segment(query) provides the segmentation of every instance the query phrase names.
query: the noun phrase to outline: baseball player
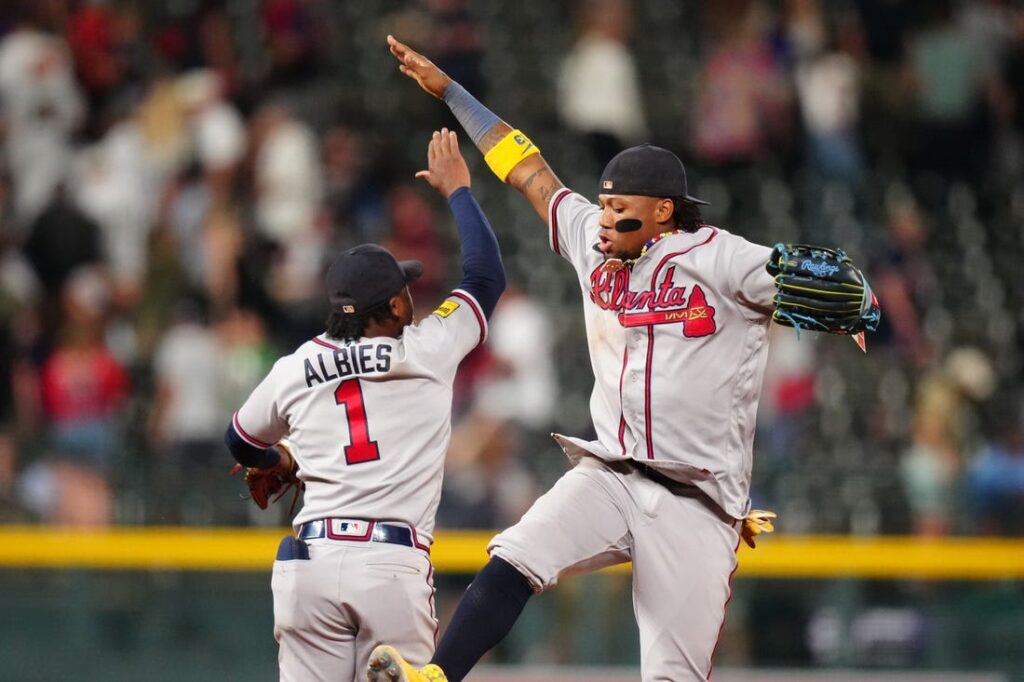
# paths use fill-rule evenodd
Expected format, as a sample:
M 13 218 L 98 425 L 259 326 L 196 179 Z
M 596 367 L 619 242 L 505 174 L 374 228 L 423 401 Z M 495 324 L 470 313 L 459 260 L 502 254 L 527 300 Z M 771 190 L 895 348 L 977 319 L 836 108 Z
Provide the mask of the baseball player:
M 304 504 L 293 520 L 295 536 L 283 539 L 273 569 L 274 618 L 281 680 L 354 680 L 361 677 L 371 650 L 383 641 L 398 641 L 411 660 L 426 664 L 437 640 L 430 548 L 442 482 L 443 462 L 450 439 L 452 387 L 458 365 L 486 337 L 488 320 L 506 284 L 496 237 L 470 191 L 470 177 L 454 132 L 435 132 L 428 148 L 428 170 L 417 173 L 447 199 L 459 231 L 464 279 L 428 317 L 413 325 L 413 305 L 407 285 L 423 273 L 418 261 L 397 261 L 387 249 L 367 243 L 339 254 L 326 273 L 326 284 L 331 307 L 326 331 L 280 359 L 234 415 L 225 437 L 233 457 L 245 468 L 254 499 L 264 507 L 269 496 L 263 481 L 276 481 L 270 492 L 296 477 L 305 487 Z
M 403 659 L 399 647 L 383 645 L 373 652 L 368 667 L 369 681 L 462 680 L 480 657 L 507 634 L 530 596 L 554 586 L 563 575 L 632 560 L 634 608 L 640 631 L 642 680 L 707 680 L 730 593 L 739 541 L 770 529 L 770 514 L 748 517 L 752 444 L 756 411 L 767 354 L 769 322 L 773 319 L 800 327 L 854 334 L 877 320 L 877 309 L 862 277 L 841 254 L 813 247 L 762 247 L 701 221 L 699 200 L 689 195 L 683 165 L 672 152 L 649 144 L 627 149 L 608 162 L 601 178 L 597 205 L 563 186 L 526 135 L 506 124 L 428 60 L 390 36 L 387 40 L 401 72 L 449 106 L 498 177 L 521 192 L 547 224 L 550 249 L 573 265 L 580 283 L 595 384 L 590 404 L 597 440 L 589 441 L 555 434 L 555 439 L 575 464 L 517 523 L 489 542 L 490 559 L 464 595 L 430 665 L 420 671 Z M 850 281 L 825 282 L 842 271 Z

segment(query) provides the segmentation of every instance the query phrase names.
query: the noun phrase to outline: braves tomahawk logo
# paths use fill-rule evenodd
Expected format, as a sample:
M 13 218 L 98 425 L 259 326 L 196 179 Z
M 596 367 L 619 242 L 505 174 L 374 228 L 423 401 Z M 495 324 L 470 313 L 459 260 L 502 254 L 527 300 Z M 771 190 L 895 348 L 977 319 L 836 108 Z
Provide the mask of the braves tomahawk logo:
M 591 274 L 591 299 L 601 310 L 618 311 L 619 322 L 625 327 L 631 327 L 679 323 L 683 324 L 683 335 L 687 337 L 700 337 L 712 334 L 718 329 L 715 320 L 715 307 L 709 304 L 704 290 L 697 283 L 691 287 L 674 285 L 675 266 L 669 267 L 658 285 L 649 290 L 633 291 L 629 290 L 629 270 L 623 269 L 613 272 L 604 271 L 600 265 Z

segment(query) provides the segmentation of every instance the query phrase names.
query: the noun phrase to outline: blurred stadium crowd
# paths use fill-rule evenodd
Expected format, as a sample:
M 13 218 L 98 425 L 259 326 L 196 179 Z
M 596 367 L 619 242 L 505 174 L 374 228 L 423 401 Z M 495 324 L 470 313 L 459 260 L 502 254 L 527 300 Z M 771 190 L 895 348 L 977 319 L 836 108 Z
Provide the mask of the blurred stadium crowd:
M 882 302 L 884 327 L 870 338 L 867 357 L 845 339 L 776 330 L 755 447 L 755 505 L 777 508 L 785 532 L 1024 534 L 1024 315 L 1024 14 L 1010 1 L 787 0 L 522 2 L 303 0 L 9 0 L 0 14 L 0 521 L 86 525 L 158 523 L 215 524 L 281 523 L 281 512 L 252 515 L 220 439 L 231 414 L 279 356 L 323 329 L 322 272 L 338 248 L 373 240 L 427 265 L 412 294 L 423 315 L 458 281 L 457 249 L 446 208 L 411 177 L 422 166 L 429 130 L 452 123 L 444 109 L 398 77 L 382 39 L 390 31 L 420 48 L 502 116 L 529 132 L 566 183 L 592 198 L 603 163 L 625 145 L 647 140 L 675 149 L 687 162 L 694 194 L 711 201 L 708 221 L 762 243 L 800 241 L 843 246 L 865 268 Z M 477 193 L 501 239 L 512 286 L 492 320 L 490 342 L 467 360 L 460 375 L 440 526 L 492 528 L 512 522 L 567 464 L 545 434 L 554 428 L 585 434 L 590 375 L 575 280 L 567 268 L 548 253 L 540 224 L 524 202 L 493 179 L 467 144 Z

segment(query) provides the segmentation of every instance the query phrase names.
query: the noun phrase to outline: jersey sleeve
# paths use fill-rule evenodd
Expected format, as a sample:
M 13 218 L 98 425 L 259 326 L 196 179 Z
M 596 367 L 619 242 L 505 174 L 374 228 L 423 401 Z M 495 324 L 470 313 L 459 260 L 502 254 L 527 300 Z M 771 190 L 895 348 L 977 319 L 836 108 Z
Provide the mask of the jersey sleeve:
M 567 260 L 578 269 L 588 251 L 597 240 L 599 208 L 581 195 L 563 187 L 555 193 L 549 204 L 549 246 L 554 252 Z
M 281 372 L 281 360 L 279 360 L 264 379 L 253 391 L 244 403 L 233 416 L 232 424 L 240 437 L 254 447 L 267 448 L 275 444 L 287 435 L 289 426 L 285 418 L 280 412 L 280 402 L 278 394 L 278 376 Z
M 776 292 L 774 280 L 765 268 L 771 252 L 770 248 L 738 238 L 731 259 L 729 269 L 729 283 L 731 292 L 744 311 L 748 319 L 761 319 L 770 315 L 774 309 L 773 298 Z
M 506 285 L 506 278 L 498 244 L 491 225 L 468 187 L 462 187 L 454 192 L 448 199 L 459 233 L 464 277 L 457 290 L 470 293 L 480 305 L 482 311 L 488 318 L 493 312 L 498 300 Z
M 439 375 L 453 375 L 459 364 L 466 355 L 485 341 L 487 334 L 487 321 L 480 304 L 471 293 L 457 288 L 428 316 L 405 334 L 405 343 L 408 351 Z

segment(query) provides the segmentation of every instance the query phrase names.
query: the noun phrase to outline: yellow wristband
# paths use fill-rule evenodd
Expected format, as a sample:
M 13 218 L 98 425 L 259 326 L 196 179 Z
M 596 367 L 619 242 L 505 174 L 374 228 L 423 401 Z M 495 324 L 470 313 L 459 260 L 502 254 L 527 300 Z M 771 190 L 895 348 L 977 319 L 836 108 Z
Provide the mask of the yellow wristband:
M 485 161 L 498 178 L 504 182 L 514 167 L 527 157 L 540 152 L 539 148 L 530 141 L 519 129 L 511 131 L 499 142 L 486 153 L 484 157 Z

